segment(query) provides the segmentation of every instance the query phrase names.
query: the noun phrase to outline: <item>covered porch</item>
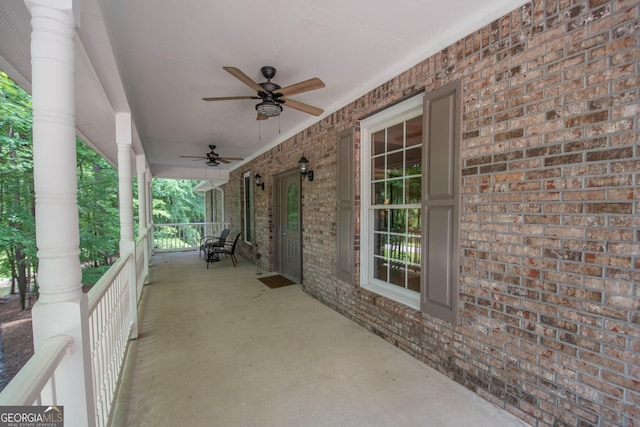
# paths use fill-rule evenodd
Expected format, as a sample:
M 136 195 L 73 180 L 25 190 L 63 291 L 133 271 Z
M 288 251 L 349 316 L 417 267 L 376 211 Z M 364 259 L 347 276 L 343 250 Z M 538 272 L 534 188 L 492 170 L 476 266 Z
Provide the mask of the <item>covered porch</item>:
M 33 96 L 33 159 L 40 298 L 33 311 L 35 356 L 0 395 L 0 405 L 64 405 L 66 426 L 143 425 L 365 424 L 508 425 L 491 403 L 536 426 L 637 425 L 640 418 L 640 304 L 639 69 L 638 65 L 640 5 L 637 0 L 574 1 L 510 0 L 444 2 L 438 15 L 430 2 L 358 2 L 359 7 L 332 1 L 326 12 L 311 1 L 290 3 L 289 31 L 264 31 L 262 5 L 253 0 L 250 15 L 235 2 L 158 3 L 158 8 L 122 0 L 29 0 L 0 3 L 0 67 Z M 243 235 L 238 269 L 221 262 L 209 269 L 194 255 L 154 255 L 152 178 L 197 179 L 216 193 L 206 200 L 224 216 L 204 221 L 224 222 Z M 88 295 L 83 293 L 80 274 L 75 137 L 79 136 L 119 170 L 120 259 Z M 267 91 L 276 98 L 294 95 L 281 116 L 267 120 L 253 105 L 235 101 L 261 92 L 259 66 L 276 63 L 284 88 Z M 253 260 L 260 252 L 265 268 L 285 272 L 275 261 L 292 260 L 304 284 L 270 291 L 256 281 Z M 410 275 L 418 263 L 412 250 L 392 250 L 393 237 L 400 237 L 399 248 L 420 247 L 420 287 Z M 407 281 L 395 280 L 388 265 L 404 262 Z M 394 25 L 400 37 L 388 38 L 374 22 Z M 296 230 L 289 256 L 284 256 L 289 227 Z M 384 220 L 388 209 L 398 212 L 396 224 Z M 328 84 L 320 92 L 314 80 L 317 74 Z M 404 32 L 418 28 L 429 30 L 420 36 Z M 426 364 L 463 386 L 452 384 Z M 466 413 L 477 401 L 480 412 Z
M 112 425 L 125 426 L 187 425 L 385 425 L 426 425 L 451 426 L 523 426 L 523 422 L 359 326 L 309 296 L 299 284 L 271 290 L 257 279 L 272 273 L 257 275 L 255 265 L 243 258 L 235 269 L 229 259 L 217 263 L 208 271 L 196 252 L 154 255 L 148 285 L 144 287 L 139 313 L 139 337 L 130 344 Z

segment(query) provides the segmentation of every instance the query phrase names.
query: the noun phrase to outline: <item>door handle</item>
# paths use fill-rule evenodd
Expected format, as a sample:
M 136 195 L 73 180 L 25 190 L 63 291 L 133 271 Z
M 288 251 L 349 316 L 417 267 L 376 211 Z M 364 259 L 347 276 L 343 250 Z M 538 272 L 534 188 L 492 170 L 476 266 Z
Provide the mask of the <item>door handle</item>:
M 283 232 L 282 234 L 286 236 L 287 234 L 287 232 Z

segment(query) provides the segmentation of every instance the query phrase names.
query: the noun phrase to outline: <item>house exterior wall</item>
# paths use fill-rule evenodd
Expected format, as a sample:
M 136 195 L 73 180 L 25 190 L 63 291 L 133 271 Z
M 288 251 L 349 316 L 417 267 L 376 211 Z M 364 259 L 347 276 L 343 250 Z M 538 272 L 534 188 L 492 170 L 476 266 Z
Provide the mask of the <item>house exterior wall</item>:
M 241 182 L 244 171 L 262 174 L 266 191 L 256 190 L 255 215 L 257 242 L 267 271 L 271 266 L 273 175 L 297 167 L 297 161 L 304 153 L 316 175 L 313 182 L 302 181 L 303 231 L 303 279 L 305 291 L 330 307 L 499 406 L 536 426 L 639 425 L 640 421 L 640 136 L 638 123 L 640 87 L 639 1 L 604 1 L 536 0 L 485 26 L 358 99 L 234 172 L 224 190 L 228 222 L 240 225 Z M 424 88 L 428 92 L 460 78 L 463 90 L 463 133 L 461 145 L 461 190 L 459 323 L 449 324 L 359 287 L 360 246 L 360 138 L 358 120 Z M 355 140 L 355 286 L 336 278 L 336 146 L 338 134 L 352 128 Z M 243 244 L 238 251 L 253 261 L 253 248 Z

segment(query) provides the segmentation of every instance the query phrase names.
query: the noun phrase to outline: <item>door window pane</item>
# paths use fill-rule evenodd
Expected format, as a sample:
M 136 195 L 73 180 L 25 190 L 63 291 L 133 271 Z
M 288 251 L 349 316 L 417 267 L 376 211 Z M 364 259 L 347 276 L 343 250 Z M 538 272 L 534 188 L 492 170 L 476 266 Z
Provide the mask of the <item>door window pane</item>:
M 295 231 L 299 230 L 299 212 L 298 193 L 298 189 L 297 185 L 290 185 L 287 191 L 287 229 L 291 231 Z

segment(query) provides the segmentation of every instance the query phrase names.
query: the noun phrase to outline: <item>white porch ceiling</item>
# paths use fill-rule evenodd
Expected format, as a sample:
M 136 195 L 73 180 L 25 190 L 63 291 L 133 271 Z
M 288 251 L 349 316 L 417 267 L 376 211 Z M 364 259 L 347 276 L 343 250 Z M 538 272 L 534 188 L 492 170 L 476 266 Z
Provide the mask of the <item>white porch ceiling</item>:
M 254 0 L 215 1 L 195 0 L 172 1 L 144 0 L 81 0 L 82 21 L 78 32 L 76 76 L 77 122 L 80 135 L 112 162 L 117 163 L 113 112 L 131 112 L 134 124 L 134 147 L 137 153 L 144 153 L 155 177 L 199 179 L 205 181 L 225 180 L 229 171 L 242 163 L 237 162 L 212 168 L 199 161 L 184 159 L 181 155 L 200 156 L 208 151 L 207 144 L 215 144 L 221 156 L 249 159 L 279 143 L 464 36 L 524 4 L 526 0 L 421 0 L 323 0 L 276 0 L 269 2 Z M 256 93 L 225 71 L 222 66 L 235 66 L 257 82 L 263 82 L 260 66 L 275 66 L 278 72 L 272 80 L 284 87 L 316 76 L 325 82 L 326 88 L 295 95 L 290 98 L 324 109 L 324 116 L 317 117 L 286 107 L 280 117 L 257 122 L 254 100 L 203 102 L 201 97 L 252 96 Z M 22 1 L 2 1 L 0 5 L 0 67 L 28 91 L 31 73 L 29 56 L 30 16 Z

